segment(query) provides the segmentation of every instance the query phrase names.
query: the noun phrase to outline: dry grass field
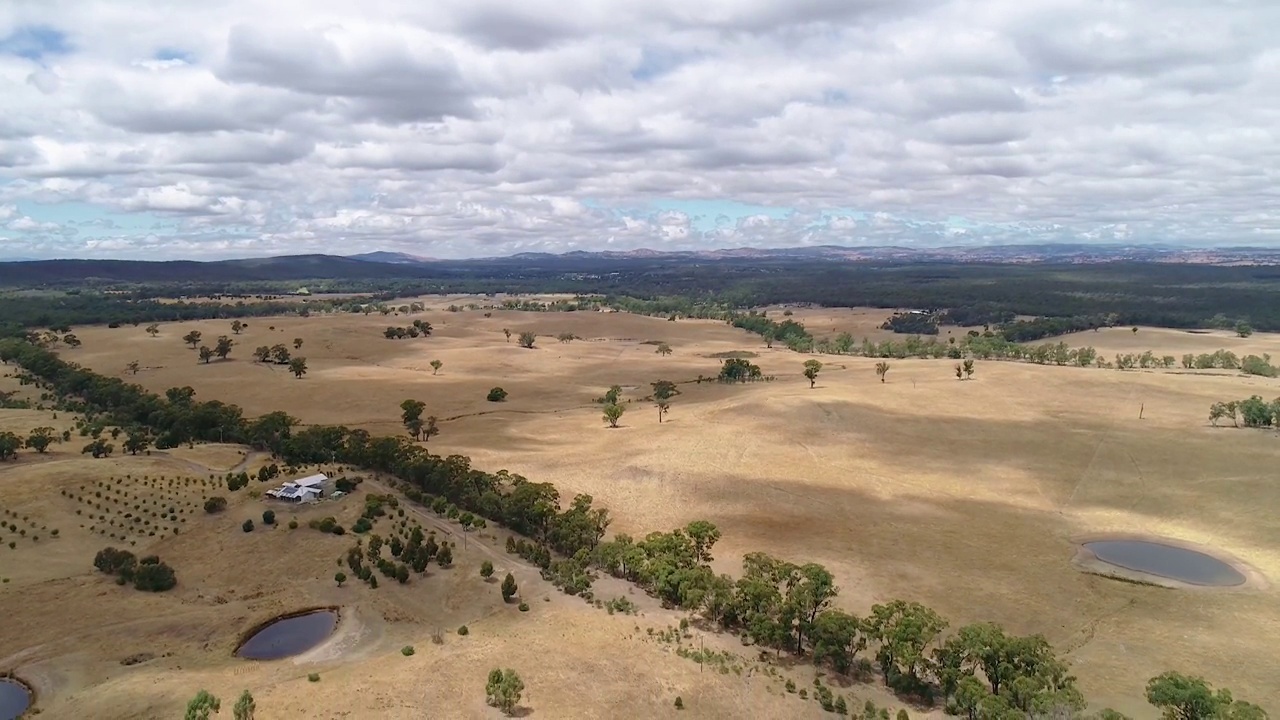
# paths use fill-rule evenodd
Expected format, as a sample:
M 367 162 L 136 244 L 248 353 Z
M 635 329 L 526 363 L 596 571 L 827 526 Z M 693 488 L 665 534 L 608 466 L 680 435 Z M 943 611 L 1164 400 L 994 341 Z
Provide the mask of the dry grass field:
M 584 491 L 612 511 L 614 532 L 641 534 L 707 518 L 725 534 L 716 551 L 716 569 L 736 573 L 742 553 L 756 550 L 828 566 L 842 588 L 838 604 L 861 614 L 873 603 L 899 597 L 924 602 L 958 624 L 992 619 L 1019 633 L 1043 633 L 1066 653 L 1088 699 L 1138 717 L 1156 716 L 1141 696 L 1146 679 L 1168 668 L 1195 673 L 1273 711 L 1280 707 L 1273 638 L 1280 634 L 1280 519 L 1276 518 L 1275 433 L 1208 426 L 1207 407 L 1216 400 L 1280 396 L 1280 381 L 1222 371 L 1125 371 L 980 361 L 973 381 L 957 382 L 947 360 L 893 360 L 885 384 L 873 374 L 874 359 L 831 356 L 812 390 L 800 373 L 803 357 L 721 323 L 600 313 L 445 312 L 439 309 L 466 299 L 432 298 L 428 312 L 410 317 L 349 315 L 252 319 L 229 361 L 201 365 L 180 337 L 194 328 L 209 341 L 230 331 L 228 321 L 164 324 L 157 339 L 136 328 L 76 328 L 84 346 L 61 354 L 105 374 L 123 375 L 130 360 L 144 368 L 131 379 L 155 391 L 190 384 L 201 398 L 238 403 L 250 415 L 283 408 L 306 422 L 347 424 L 378 433 L 400 432 L 398 403 L 416 397 L 443 421 L 433 451 L 469 455 L 476 466 L 555 483 L 565 498 Z M 817 707 L 785 696 L 770 678 L 705 673 L 634 630 L 677 620 L 649 603 L 643 617 L 609 616 L 542 586 L 527 617 L 503 605 L 475 573 L 479 553 L 408 587 L 334 587 L 334 561 L 351 542 L 303 528 L 239 532 L 240 521 L 260 514 L 262 503 L 239 493 L 228 512 L 147 544 L 180 572 L 177 590 L 150 597 L 90 572 L 102 536 L 75 528 L 75 503 L 58 492 L 113 476 L 221 473 L 247 460 L 236 447 L 207 446 L 144 458 L 80 459 L 76 442 L 0 469 L 0 504 L 63 527 L 59 540 L 0 548 L 1 602 L 19 621 L 0 624 L 0 670 L 14 667 L 47 689 L 50 717 L 169 717 L 202 685 L 228 699 L 249 686 L 270 716 L 396 716 L 487 717 L 482 692 L 485 672 L 497 664 L 520 669 L 534 717 L 602 717 L 623 706 L 631 716 L 672 716 L 671 699 L 682 694 L 691 717 L 800 717 Z M 1240 589 L 1183 591 L 1129 584 L 1082 573 L 1071 564 L 1077 538 L 1107 531 L 1159 535 L 1209 545 L 1244 561 L 1271 581 Z M 253 664 L 229 659 L 239 633 L 276 612 L 327 603 L 353 607 L 335 651 L 311 659 Z M 1177 356 L 1219 349 L 1280 356 L 1280 338 L 1124 328 L 1070 335 L 1068 344 L 1094 346 L 1102 357 L 1146 350 Z M 873 338 L 888 311 L 795 311 L 815 334 L 844 331 Z M 718 372 L 717 353 L 748 350 L 774 382 L 735 386 L 689 382 Z M 310 372 L 302 379 L 250 360 L 252 347 L 301 340 Z M 615 383 L 631 401 L 618 429 L 607 429 L 593 400 Z M 665 423 L 641 396 L 659 378 L 682 383 Z M 420 317 L 436 326 L 430 338 L 387 340 L 380 331 Z M 429 628 L 471 622 L 472 634 L 432 645 Z M 493 561 L 538 587 L 536 573 L 497 551 Z M 54 424 L 20 411 L 3 411 L 3 425 Z M 521 349 L 502 329 L 539 333 L 536 349 Z M 118 660 L 141 651 L 157 659 L 125 668 Z M 504 404 L 485 402 L 493 385 L 511 393 Z M 667 341 L 675 352 L 663 358 L 646 341 Z M 886 700 L 877 690 L 857 685 L 855 695 Z M 553 336 L 568 332 L 582 339 L 560 344 Z

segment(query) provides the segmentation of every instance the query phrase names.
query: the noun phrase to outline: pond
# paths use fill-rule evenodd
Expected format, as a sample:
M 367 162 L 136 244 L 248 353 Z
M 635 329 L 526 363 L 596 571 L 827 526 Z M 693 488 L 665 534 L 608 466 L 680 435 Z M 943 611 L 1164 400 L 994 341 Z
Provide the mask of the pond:
M 31 695 L 26 686 L 14 680 L 6 678 L 0 678 L 0 720 L 17 720 L 28 708 L 31 701 Z
M 331 609 L 321 609 L 274 620 L 258 629 L 235 651 L 238 657 L 256 660 L 274 660 L 300 654 L 318 645 L 331 635 L 338 623 L 338 611 Z
M 1101 561 L 1123 568 L 1196 585 L 1213 586 L 1233 586 L 1243 584 L 1247 579 L 1240 571 L 1223 561 L 1201 552 L 1156 542 L 1136 540 L 1106 540 L 1084 543 L 1084 547 L 1090 551 Z

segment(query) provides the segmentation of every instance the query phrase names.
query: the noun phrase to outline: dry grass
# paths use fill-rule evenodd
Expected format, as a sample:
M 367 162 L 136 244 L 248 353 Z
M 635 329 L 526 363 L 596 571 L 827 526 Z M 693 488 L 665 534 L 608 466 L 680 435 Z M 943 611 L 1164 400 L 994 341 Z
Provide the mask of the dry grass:
M 1207 405 L 1223 398 L 1280 395 L 1280 381 L 1232 374 L 1097 370 L 980 361 L 974 381 L 956 382 L 949 361 L 893 360 L 887 383 L 876 382 L 873 359 L 830 357 L 813 391 L 799 374 L 804 358 L 719 323 L 595 313 L 543 313 L 426 312 L 438 332 L 427 339 L 384 340 L 380 330 L 414 318 L 368 316 L 255 319 L 230 362 L 199 366 L 180 335 L 199 328 L 207 339 L 228 331 L 226 322 L 168 324 L 154 341 L 138 329 L 77 328 L 86 345 L 65 355 L 103 372 L 118 373 L 132 359 L 153 367 L 136 378 L 152 390 L 191 384 L 201 397 L 237 402 L 250 414 L 283 408 L 307 422 L 344 423 L 382 433 L 399 432 L 398 402 L 414 396 L 445 421 L 432 449 L 470 455 L 477 467 L 508 470 L 559 486 L 563 497 L 584 491 L 612 510 L 615 531 L 637 534 L 705 517 L 725 533 L 716 553 L 718 569 L 735 572 L 742 553 L 761 549 L 793 560 L 822 562 L 837 574 L 843 606 L 863 613 L 871 603 L 901 596 L 930 604 L 957 624 L 992 619 L 1018 632 L 1039 632 L 1067 651 L 1088 698 L 1136 716 L 1154 716 L 1141 698 L 1144 680 L 1168 668 L 1194 672 L 1270 709 L 1280 705 L 1271 670 L 1280 660 L 1271 640 L 1280 630 L 1280 522 L 1270 510 L 1280 498 L 1273 476 L 1275 434 L 1207 427 Z M 132 704 L 170 714 L 200 683 L 231 697 L 244 684 L 290 716 L 325 708 L 397 717 L 440 706 L 445 716 L 484 717 L 479 688 L 489 665 L 511 665 L 525 674 L 531 708 L 548 717 L 599 716 L 603 708 L 634 707 L 634 715 L 665 716 L 675 693 L 699 716 L 795 716 L 811 704 L 778 698 L 774 683 L 695 675 L 651 644 L 625 642 L 634 622 L 589 611 L 577 601 L 534 602 L 535 619 L 484 606 L 485 589 L 460 582 L 443 596 L 451 618 L 478 617 L 471 636 L 434 647 L 424 639 L 438 616 L 415 599 L 422 586 L 332 589 L 333 561 L 350 542 L 306 531 L 240 534 L 240 507 L 164 542 L 159 552 L 179 569 L 183 584 L 174 597 L 141 597 L 83 571 L 4 592 L 5 608 L 19 601 L 26 623 L 0 631 L 0 648 L 26 648 L 0 662 L 79 677 L 65 707 L 70 712 L 101 696 L 121 714 Z M 1168 536 L 1222 548 L 1273 579 L 1270 588 L 1187 593 L 1110 581 L 1074 569 L 1072 537 L 1111 530 Z M 306 684 L 306 668 L 286 663 L 246 668 L 223 659 L 236 631 L 289 606 L 350 602 L 356 594 L 368 638 L 322 667 L 323 683 Z M 176 654 L 126 673 L 110 658 L 72 662 L 57 606 L 67 601 L 101 603 L 110 617 L 148 627 L 147 642 Z M 1280 351 L 1277 336 L 1203 336 L 1145 328 L 1084 333 L 1068 342 L 1095 345 L 1103 355 L 1148 350 L 1177 356 L 1225 347 L 1239 354 Z M 742 386 L 684 383 L 665 424 L 641 398 L 655 379 L 685 381 L 717 371 L 712 354 L 748 349 L 776 382 Z M 311 371 L 302 381 L 246 359 L 253 345 L 287 342 L 301 336 Z M 606 429 L 592 400 L 615 383 L 632 402 L 619 430 Z M 174 457 L 83 463 L 96 474 L 140 473 L 134 464 L 202 462 Z M 74 627 L 93 647 L 118 647 L 122 625 Z M 503 327 L 542 336 L 535 351 L 505 341 Z M 849 328 L 863 327 L 887 311 L 845 311 Z M 77 547 L 67 567 L 86 568 L 98 540 Z M 510 391 L 507 403 L 487 403 L 483 395 L 496 384 Z M 6 489 L 38 466 L 0 471 Z M 673 356 L 656 355 L 650 339 L 671 343 Z M 564 345 L 553 340 L 562 331 L 586 338 Z M 404 643 L 419 648 L 411 659 L 396 652 Z M 228 454 L 208 461 L 222 468 L 236 459 Z M 427 366 L 435 357 L 445 362 L 438 377 Z

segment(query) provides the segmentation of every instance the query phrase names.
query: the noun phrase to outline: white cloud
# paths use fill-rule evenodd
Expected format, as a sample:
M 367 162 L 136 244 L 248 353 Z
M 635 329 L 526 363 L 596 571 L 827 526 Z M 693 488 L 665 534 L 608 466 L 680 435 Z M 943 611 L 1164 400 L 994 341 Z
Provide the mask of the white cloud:
M 1268 0 L 1081 3 L 1070 0 L 558 0 L 445 0 L 426 4 L 409 0 L 251 0 L 106 3 L 48 0 L 0 5 L 0 38 L 26 25 L 59 28 L 73 52 L 34 58 L 0 54 L 0 221 L 7 254 L 161 257 L 241 255 L 385 248 L 441 257 L 566 250 L 817 244 L 928 244 L 1058 241 L 1245 243 L 1280 239 L 1275 190 L 1280 174 L 1280 6 Z M 732 202 L 781 208 L 782 214 L 729 217 L 708 226 L 686 204 L 671 212 L 671 200 Z M 60 203 L 79 203 L 74 222 L 50 223 Z M 83 203 L 101 209 L 100 222 L 84 222 Z

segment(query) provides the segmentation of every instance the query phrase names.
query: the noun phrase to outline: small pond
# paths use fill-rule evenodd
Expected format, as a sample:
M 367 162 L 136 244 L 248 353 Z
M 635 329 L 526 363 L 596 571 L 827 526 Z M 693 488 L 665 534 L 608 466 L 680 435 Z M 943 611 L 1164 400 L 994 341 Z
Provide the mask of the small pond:
M 238 657 L 256 660 L 274 660 L 300 654 L 318 645 L 331 635 L 338 623 L 338 611 L 330 609 L 322 609 L 275 620 L 258 629 L 235 651 Z
M 0 720 L 14 720 L 22 715 L 29 707 L 31 700 L 30 692 L 24 685 L 8 678 L 0 678 Z
M 1232 586 L 1244 584 L 1246 576 L 1226 562 L 1197 551 L 1156 542 L 1135 540 L 1107 540 L 1084 543 L 1084 547 L 1093 553 L 1099 560 L 1119 567 L 1196 585 L 1213 586 Z

